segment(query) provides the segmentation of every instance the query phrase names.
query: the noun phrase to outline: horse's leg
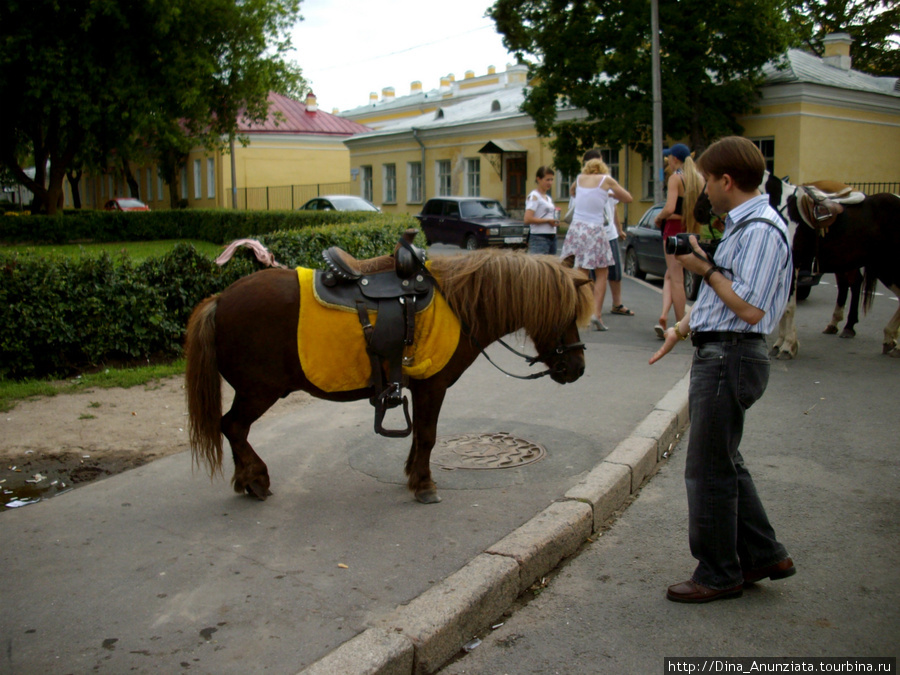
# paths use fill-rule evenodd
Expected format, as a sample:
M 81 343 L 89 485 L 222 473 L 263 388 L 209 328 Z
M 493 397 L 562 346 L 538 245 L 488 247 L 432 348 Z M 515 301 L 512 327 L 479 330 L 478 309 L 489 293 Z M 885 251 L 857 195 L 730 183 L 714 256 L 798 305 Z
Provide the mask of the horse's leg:
M 900 338 L 900 305 L 887 325 L 885 326 L 884 333 L 883 353 L 887 354 L 892 357 L 900 358 L 900 346 L 898 346 L 898 338 Z M 889 287 L 900 299 L 900 285 L 894 284 Z
M 437 422 L 446 391 L 446 386 L 433 380 L 414 380 L 410 386 L 413 402 L 413 438 L 410 451 L 406 463 L 405 472 L 408 477 L 408 487 L 413 493 L 417 501 L 428 504 L 441 502 L 441 498 L 437 493 L 437 488 L 432 479 L 430 464 L 430 455 L 436 441 Z
M 789 360 L 795 357 L 797 353 L 799 344 L 797 337 L 795 322 L 796 302 L 796 292 L 793 292 L 789 299 L 780 323 L 779 337 L 775 344 L 773 351 L 777 355 L 776 358 L 780 360 Z
M 254 396 L 236 392 L 232 406 L 228 413 L 223 416 L 221 423 L 222 432 L 229 442 L 231 446 L 235 467 L 232 483 L 235 491 L 241 493 L 247 492 L 262 501 L 272 494 L 269 489 L 270 481 L 266 465 L 255 452 L 247 439 L 251 425 L 277 401 L 279 396 L 274 394 L 264 395 L 258 394 Z
M 843 330 L 840 336 L 842 338 L 852 338 L 856 335 L 854 327 L 858 321 L 859 304 L 863 279 L 858 269 L 847 273 L 847 281 L 850 287 L 850 304 L 847 321 Z
M 823 331 L 824 334 L 838 334 L 838 326 L 844 317 L 844 307 L 846 302 L 849 285 L 848 282 L 848 275 L 844 273 L 835 273 L 835 279 L 838 290 L 837 298 L 831 321 Z

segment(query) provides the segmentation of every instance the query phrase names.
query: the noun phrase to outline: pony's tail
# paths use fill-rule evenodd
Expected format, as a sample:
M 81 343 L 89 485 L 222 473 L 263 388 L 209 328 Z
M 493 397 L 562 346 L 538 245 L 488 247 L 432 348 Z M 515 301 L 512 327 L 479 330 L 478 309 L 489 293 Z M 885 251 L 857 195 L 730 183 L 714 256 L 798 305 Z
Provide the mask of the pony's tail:
M 221 401 L 221 382 L 217 364 L 215 345 L 215 318 L 218 296 L 211 296 L 200 303 L 194 310 L 188 322 L 185 346 L 186 358 L 185 385 L 189 424 L 189 439 L 193 461 L 198 466 L 205 462 L 211 477 L 222 470 Z
M 875 296 L 875 291 L 878 281 L 877 275 L 870 273 L 868 268 L 864 268 L 863 285 L 863 308 L 864 314 L 867 314 L 873 304 Z

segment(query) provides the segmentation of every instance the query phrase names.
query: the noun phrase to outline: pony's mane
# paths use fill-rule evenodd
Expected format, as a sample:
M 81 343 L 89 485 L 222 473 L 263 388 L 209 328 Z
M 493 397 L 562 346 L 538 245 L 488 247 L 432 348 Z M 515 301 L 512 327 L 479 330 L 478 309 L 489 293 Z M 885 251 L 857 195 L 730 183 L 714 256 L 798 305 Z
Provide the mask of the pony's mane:
M 576 282 L 585 280 L 584 274 L 565 265 L 556 257 L 484 248 L 466 255 L 437 257 L 431 260 L 431 270 L 439 282 L 442 293 L 450 306 L 471 333 L 483 332 L 501 336 L 523 327 L 536 344 L 554 340 L 574 318 L 579 326 L 587 325 L 592 309 L 591 285 L 586 283 L 576 286 Z

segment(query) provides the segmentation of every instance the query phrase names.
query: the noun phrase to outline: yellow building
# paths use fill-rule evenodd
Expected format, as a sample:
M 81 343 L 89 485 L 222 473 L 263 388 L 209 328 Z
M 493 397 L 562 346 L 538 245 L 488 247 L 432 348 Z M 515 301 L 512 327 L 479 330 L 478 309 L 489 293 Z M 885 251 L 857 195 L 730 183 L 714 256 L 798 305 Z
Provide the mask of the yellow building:
M 512 212 L 520 216 L 538 166 L 554 164 L 547 140 L 538 137 L 530 118 L 519 111 L 527 87 L 521 65 L 506 70 L 521 76 L 498 79 L 493 71 L 481 78 L 467 77 L 480 85 L 468 91 L 443 83 L 440 89 L 425 93 L 415 86 L 408 96 L 396 98 L 391 90 L 378 101 L 374 93 L 368 105 L 342 113 L 345 117 L 366 123 L 374 130 L 347 138 L 352 173 L 358 184 L 358 193 L 390 212 L 418 213 L 427 197 L 442 195 L 478 195 L 498 199 Z M 837 35 L 827 38 L 824 59 L 794 49 L 784 54 L 783 63 L 766 66 L 767 84 L 762 90 L 757 112 L 738 119 L 745 134 L 761 148 L 771 171 L 796 183 L 828 179 L 851 183 L 900 182 L 900 79 L 869 76 L 850 69 L 849 37 Z M 626 223 L 635 223 L 653 203 L 652 164 L 630 149 L 614 155 L 603 153 L 614 175 L 635 198 L 633 205 L 620 207 L 620 215 Z M 557 174 L 553 195 L 561 209 L 567 208 L 569 178 Z M 559 120 L 580 118 L 584 112 L 572 109 L 558 111 Z
M 271 92 L 269 112 L 266 122 L 249 124 L 241 119 L 237 133 L 248 140 L 246 145 L 235 142 L 233 163 L 238 209 L 294 209 L 321 193 L 345 192 L 351 188 L 349 152 L 343 141 L 354 134 L 370 130 L 366 126 L 318 109 L 315 94 L 309 94 L 304 103 Z M 190 208 L 232 208 L 232 156 L 230 152 L 210 151 L 197 146 L 190 151 L 184 170 L 180 174 L 178 192 Z M 109 199 L 131 194 L 122 171 L 118 168 L 98 177 L 87 177 L 82 182 L 82 198 L 85 206 L 99 208 Z M 135 165 L 130 168 L 139 186 L 139 198 L 153 209 L 170 208 L 170 190 L 159 175 L 155 164 Z M 67 205 L 71 204 L 71 191 L 67 188 Z

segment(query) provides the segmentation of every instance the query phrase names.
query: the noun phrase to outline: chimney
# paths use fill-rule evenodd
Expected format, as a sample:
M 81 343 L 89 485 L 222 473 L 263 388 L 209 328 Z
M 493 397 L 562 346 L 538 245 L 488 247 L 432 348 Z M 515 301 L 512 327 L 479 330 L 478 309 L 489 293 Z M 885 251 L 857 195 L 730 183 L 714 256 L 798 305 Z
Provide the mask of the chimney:
M 377 103 L 378 99 L 378 95 L 377 92 L 370 92 L 369 97 L 369 104 L 373 105 Z
M 496 69 L 494 65 L 489 65 L 487 68 L 487 74 L 491 75 L 496 74 Z
M 306 97 L 306 112 L 317 112 L 317 100 L 316 96 L 313 92 L 309 92 Z
M 386 87 L 382 89 L 382 100 L 385 102 L 391 102 L 394 100 L 395 92 L 393 87 Z
M 410 87 L 410 95 L 422 93 L 422 85 L 421 81 L 412 81 Z
M 475 77 L 475 73 L 471 70 L 467 70 L 464 75 L 464 79 L 471 79 Z
M 849 34 L 845 33 L 832 33 L 827 35 L 823 38 L 824 50 L 823 60 L 826 64 L 846 71 L 850 70 L 851 66 L 850 48 L 853 40 Z

